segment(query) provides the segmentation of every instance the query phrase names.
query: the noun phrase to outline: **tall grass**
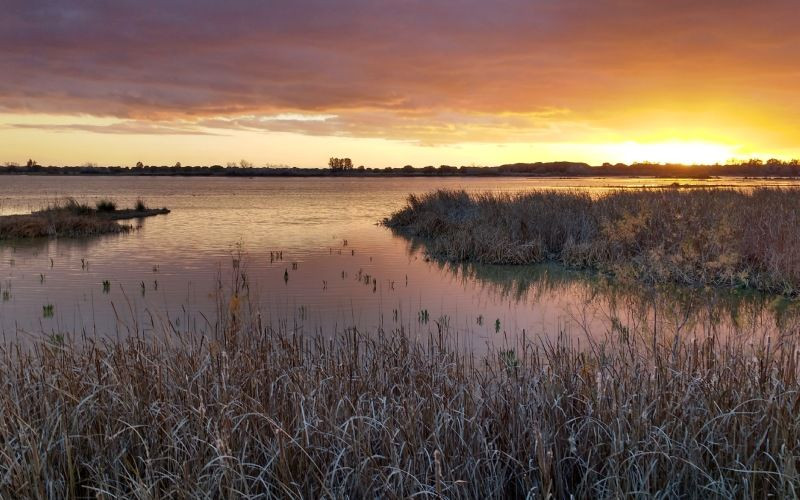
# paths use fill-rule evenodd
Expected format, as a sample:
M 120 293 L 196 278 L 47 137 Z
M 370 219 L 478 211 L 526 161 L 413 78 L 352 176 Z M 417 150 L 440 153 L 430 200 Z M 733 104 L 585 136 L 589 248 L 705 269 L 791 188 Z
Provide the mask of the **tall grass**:
M 66 198 L 56 200 L 40 211 L 35 211 L 34 214 L 42 214 L 69 213 L 73 215 L 90 215 L 94 213 L 94 210 L 88 204 L 79 202 L 79 201 L 72 197 L 64 197 Z
M 521 264 L 553 260 L 574 268 L 590 268 L 650 282 L 674 281 L 682 284 L 735 286 L 793 295 L 800 291 L 800 192 L 795 189 L 761 188 L 749 192 L 721 189 L 615 191 L 595 198 L 586 192 L 539 191 L 517 194 L 468 194 L 463 191 L 438 191 L 422 196 L 409 196 L 407 205 L 384 222 L 405 235 L 422 238 L 430 254 L 449 260 L 501 264 Z
M 478 357 L 459 348 L 459 333 L 441 329 L 419 337 L 404 331 L 366 333 L 352 329 L 328 336 L 305 336 L 286 327 L 265 327 L 251 300 L 242 266 L 235 260 L 231 287 L 218 293 L 219 315 L 207 331 L 165 332 L 157 338 L 135 334 L 124 341 L 104 343 L 58 335 L 30 348 L 8 343 L 0 354 L 0 497 L 229 497 L 252 496 L 290 498 L 346 497 L 435 498 L 684 496 L 689 497 L 796 497 L 800 488 L 800 390 L 798 384 L 800 353 L 796 338 L 686 339 L 664 333 L 654 339 L 621 332 L 581 347 L 562 336 L 552 343 L 529 338 Z

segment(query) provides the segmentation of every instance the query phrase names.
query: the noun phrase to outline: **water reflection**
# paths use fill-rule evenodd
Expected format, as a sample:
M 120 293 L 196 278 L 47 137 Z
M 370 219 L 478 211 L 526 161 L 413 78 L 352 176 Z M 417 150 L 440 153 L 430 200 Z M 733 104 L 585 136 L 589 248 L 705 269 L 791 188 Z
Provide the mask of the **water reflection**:
M 752 340 L 758 337 L 778 338 L 800 332 L 800 302 L 783 297 L 745 290 L 710 288 L 693 288 L 668 284 L 653 285 L 618 280 L 604 274 L 569 270 L 557 264 L 545 264 L 526 266 L 504 266 L 436 261 L 437 268 L 452 274 L 465 286 L 476 282 L 484 292 L 506 298 L 523 306 L 563 303 L 575 328 L 592 337 L 608 334 L 639 335 L 651 339 L 654 335 L 677 336 L 685 338 L 715 336 L 721 338 L 735 337 Z M 409 246 L 409 252 L 416 253 L 422 251 L 418 242 Z

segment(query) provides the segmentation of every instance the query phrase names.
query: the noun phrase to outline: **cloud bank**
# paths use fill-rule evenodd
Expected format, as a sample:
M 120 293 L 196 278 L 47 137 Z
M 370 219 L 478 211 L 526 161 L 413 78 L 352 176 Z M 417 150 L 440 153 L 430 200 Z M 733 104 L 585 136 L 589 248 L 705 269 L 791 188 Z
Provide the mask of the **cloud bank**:
M 6 113 L 78 114 L 119 119 L 114 125 L 83 130 L 114 133 L 209 133 L 234 129 L 285 131 L 315 135 L 388 138 L 430 144 L 467 141 L 528 141 L 620 136 L 644 117 L 654 121 L 670 115 L 674 120 L 747 121 L 776 115 L 784 126 L 773 140 L 791 143 L 797 130 L 784 127 L 800 116 L 800 104 L 795 94 L 800 84 L 800 30 L 795 29 L 800 16 L 795 0 L 752 2 L 729 0 L 650 2 L 627 0 L 354 0 L 224 1 L 208 0 L 150 1 L 6 1 L 0 33 L 0 110 Z M 322 115 L 326 119 L 302 119 Z

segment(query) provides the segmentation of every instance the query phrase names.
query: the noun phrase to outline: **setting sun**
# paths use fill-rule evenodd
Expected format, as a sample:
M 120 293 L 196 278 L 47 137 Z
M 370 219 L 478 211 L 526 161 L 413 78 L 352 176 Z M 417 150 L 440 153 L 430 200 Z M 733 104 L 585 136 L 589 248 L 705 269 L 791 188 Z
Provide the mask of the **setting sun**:
M 621 144 L 609 146 L 609 157 L 619 158 L 622 163 L 652 162 L 691 165 L 698 165 L 721 164 L 737 157 L 737 149 L 733 147 L 714 143 L 687 141 L 665 141 L 667 142 L 648 143 L 626 142 Z

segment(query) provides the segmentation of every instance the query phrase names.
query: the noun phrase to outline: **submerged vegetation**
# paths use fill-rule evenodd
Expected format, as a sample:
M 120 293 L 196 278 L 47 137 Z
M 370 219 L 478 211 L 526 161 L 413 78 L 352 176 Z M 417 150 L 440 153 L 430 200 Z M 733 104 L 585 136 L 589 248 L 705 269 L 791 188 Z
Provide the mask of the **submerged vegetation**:
M 574 497 L 617 498 L 630 495 L 693 497 L 795 497 L 800 489 L 800 431 L 798 383 L 800 352 L 795 338 L 682 339 L 677 333 L 648 338 L 623 329 L 587 346 L 578 347 L 563 336 L 551 343 L 529 338 L 479 356 L 458 349 L 459 337 L 445 323 L 429 334 L 410 334 L 404 330 L 368 334 L 352 329 L 328 337 L 307 336 L 283 327 L 262 326 L 260 313 L 249 302 L 247 289 L 237 274 L 237 287 L 220 294 L 218 320 L 205 331 L 169 329 L 154 338 L 136 334 L 118 343 L 103 343 L 57 334 L 29 349 L 7 344 L 0 353 L 0 497 L 61 497 L 176 496 L 199 497 L 256 496 L 288 498 L 433 496 L 449 498 Z
M 147 208 L 142 200 L 138 200 L 134 209 L 119 210 L 115 202 L 107 199 L 98 201 L 95 209 L 72 198 L 57 201 L 42 210 L 23 215 L 0 216 L 0 240 L 45 237 L 85 237 L 106 234 L 126 232 L 133 228 L 129 225 L 120 224 L 116 221 L 121 220 L 146 217 L 169 213 L 167 208 L 153 209 Z
M 403 235 L 420 239 L 430 255 L 447 260 L 499 264 L 522 264 L 555 261 L 577 269 L 594 269 L 621 277 L 656 283 L 668 281 L 694 286 L 712 285 L 750 288 L 795 296 L 800 292 L 800 191 L 792 189 L 758 188 L 748 192 L 726 189 L 657 189 L 630 191 L 617 190 L 597 197 L 585 192 L 538 191 L 516 194 L 469 194 L 463 191 L 438 191 L 422 196 L 409 195 L 407 205 L 383 222 Z

